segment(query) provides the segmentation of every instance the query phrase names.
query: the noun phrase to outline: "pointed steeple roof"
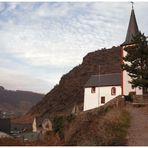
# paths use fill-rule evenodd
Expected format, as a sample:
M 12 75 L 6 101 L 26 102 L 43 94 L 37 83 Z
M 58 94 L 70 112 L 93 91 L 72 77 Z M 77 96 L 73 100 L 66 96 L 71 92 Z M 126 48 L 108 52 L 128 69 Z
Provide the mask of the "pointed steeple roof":
M 131 44 L 131 43 L 133 36 L 136 36 L 137 35 L 139 30 L 138 31 L 138 27 L 135 15 L 133 7 L 132 7 L 130 19 L 128 28 L 126 37 L 125 42 L 120 45 L 122 46 L 127 45 Z

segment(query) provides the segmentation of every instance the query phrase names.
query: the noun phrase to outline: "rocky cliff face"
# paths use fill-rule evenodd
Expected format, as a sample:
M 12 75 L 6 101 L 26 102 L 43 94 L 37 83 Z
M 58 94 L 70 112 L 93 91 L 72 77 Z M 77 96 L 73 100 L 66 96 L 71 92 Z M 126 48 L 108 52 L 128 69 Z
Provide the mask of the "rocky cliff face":
M 114 73 L 120 73 L 121 71 L 121 65 L 120 67 L 121 61 L 121 48 L 119 47 L 113 47 L 110 49 L 104 49 L 89 53 L 83 58 L 83 63 L 75 67 L 68 73 L 62 76 L 61 81 L 60 79 L 59 85 L 57 85 L 47 94 L 45 96 L 39 103 L 30 110 L 29 114 L 41 114 L 39 115 L 62 113 L 67 113 L 71 112 L 72 108 L 73 108 L 74 104 L 79 104 L 77 105 L 82 106 L 84 97 L 84 85 L 91 75 L 98 74 L 99 74 L 99 65 L 101 66 L 100 71 L 101 74 Z

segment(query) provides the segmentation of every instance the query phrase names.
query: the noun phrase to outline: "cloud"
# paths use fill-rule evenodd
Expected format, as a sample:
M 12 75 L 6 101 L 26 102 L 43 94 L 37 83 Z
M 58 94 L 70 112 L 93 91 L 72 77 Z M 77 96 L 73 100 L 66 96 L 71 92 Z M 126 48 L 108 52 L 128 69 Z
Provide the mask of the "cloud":
M 69 71 L 73 67 L 81 63 L 84 56 L 89 52 L 106 47 L 107 48 L 119 45 L 124 41 L 126 34 L 130 13 L 130 6 L 127 2 L 122 3 L 114 2 L 74 2 L 76 3 L 68 2 L 64 2 L 60 3 L 56 2 L 34 3 L 10 3 L 0 3 L 0 66 L 3 71 L 3 77 L 0 81 L 6 81 L 4 76 L 13 73 L 15 80 L 22 84 L 24 83 L 24 89 L 28 88 L 32 90 L 37 90 L 37 89 L 33 82 L 39 80 L 41 85 L 43 86 L 42 90 L 51 89 L 51 85 L 53 86 L 59 81 L 61 76 Z M 138 23 L 148 35 L 148 31 L 146 22 L 143 18 L 148 10 L 148 3 L 137 3 L 135 11 L 137 17 Z M 13 82 L 10 81 L 5 83 L 13 88 L 16 88 Z M 30 82 L 25 82 L 30 79 Z
M 67 16 L 69 11 L 69 7 L 68 3 L 64 3 L 64 4 L 52 2 L 50 3 L 44 3 L 39 6 L 37 10 L 36 8 L 35 15 L 36 15 L 40 17 L 58 17 Z

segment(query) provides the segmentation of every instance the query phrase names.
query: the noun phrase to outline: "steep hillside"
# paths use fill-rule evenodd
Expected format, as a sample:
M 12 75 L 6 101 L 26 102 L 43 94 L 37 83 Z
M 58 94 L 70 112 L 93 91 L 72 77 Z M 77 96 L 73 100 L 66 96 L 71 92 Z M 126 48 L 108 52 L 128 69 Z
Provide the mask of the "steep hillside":
M 61 113 L 65 112 L 66 113 L 70 112 L 75 103 L 81 106 L 82 106 L 84 97 L 84 85 L 91 75 L 100 73 L 99 72 L 99 65 L 101 65 L 100 72 L 101 74 L 112 73 L 117 73 L 121 72 L 121 66 L 120 68 L 121 58 L 121 48 L 119 47 L 113 47 L 110 49 L 104 49 L 89 53 L 83 58 L 83 63 L 78 66 L 74 68 L 68 73 L 62 76 L 61 81 L 60 79 L 59 85 L 57 85 L 35 106 L 30 110 L 29 114 L 48 114 L 57 113 Z
M 29 111 L 29 109 L 43 98 L 44 96 L 43 94 L 33 93 L 35 92 L 23 91 L 18 90 L 14 91 L 10 90 L 6 90 L 4 87 L 0 86 L 0 109 L 1 111 L 12 112 L 15 114 L 23 114 Z

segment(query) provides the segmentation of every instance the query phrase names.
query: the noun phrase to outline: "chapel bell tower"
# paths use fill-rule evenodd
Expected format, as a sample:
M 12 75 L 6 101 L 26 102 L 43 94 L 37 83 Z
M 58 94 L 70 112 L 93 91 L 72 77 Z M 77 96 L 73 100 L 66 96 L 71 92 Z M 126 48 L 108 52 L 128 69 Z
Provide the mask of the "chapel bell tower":
M 137 35 L 139 31 L 135 15 L 133 4 L 133 2 L 130 3 L 132 3 L 132 7 L 129 23 L 127 32 L 125 41 L 120 45 L 122 48 L 122 65 L 125 61 L 123 60 L 123 56 L 124 58 L 127 54 L 125 50 L 124 49 L 129 46 L 134 46 L 134 43 L 132 43 L 133 36 L 136 36 Z M 137 95 L 142 95 L 142 89 L 137 88 L 139 87 L 135 88 L 132 88 L 132 86 L 129 82 L 131 79 L 127 72 L 125 71 L 126 70 L 122 71 L 122 95 L 128 95 L 130 91 L 131 92 L 136 92 Z M 128 64 L 130 64 L 129 62 Z

